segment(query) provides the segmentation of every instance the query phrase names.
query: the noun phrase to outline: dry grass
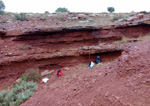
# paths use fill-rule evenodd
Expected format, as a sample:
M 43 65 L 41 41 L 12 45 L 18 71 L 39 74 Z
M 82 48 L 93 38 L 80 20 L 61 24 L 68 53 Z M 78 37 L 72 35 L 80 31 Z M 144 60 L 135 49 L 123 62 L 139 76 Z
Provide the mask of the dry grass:
M 123 36 L 121 41 L 112 42 L 114 43 L 112 44 L 118 45 L 123 43 L 127 43 L 128 42 L 130 38 L 124 37 Z
M 144 36 L 140 36 L 137 38 L 131 38 L 123 37 L 121 41 L 118 41 L 112 43 L 116 45 L 127 43 L 130 42 L 134 42 L 144 40 L 150 39 L 150 35 L 146 35 Z
M 141 40 L 145 40 L 150 39 L 150 35 L 149 34 L 144 36 L 140 36 L 136 39 Z
M 120 19 L 125 19 L 131 16 L 129 15 L 131 14 L 122 13 L 118 14 L 114 13 L 111 17 L 111 20 L 114 21 L 118 21 Z

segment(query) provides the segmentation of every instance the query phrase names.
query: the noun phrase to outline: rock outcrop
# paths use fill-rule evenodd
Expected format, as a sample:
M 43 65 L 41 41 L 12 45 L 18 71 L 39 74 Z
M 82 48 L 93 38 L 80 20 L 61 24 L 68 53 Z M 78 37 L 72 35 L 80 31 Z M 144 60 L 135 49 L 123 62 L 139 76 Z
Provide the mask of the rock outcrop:
M 0 32 L 0 49 L 1 47 L 0 54 L 0 70 L 1 70 L 0 74 L 0 78 L 9 76 L 8 75 L 8 73 L 18 74 L 18 75 L 25 71 L 26 69 L 34 67 L 43 68 L 59 68 L 68 63 L 62 62 L 64 63 L 62 63 L 57 60 L 64 58 L 68 59 L 73 57 L 84 56 L 91 54 L 96 54 L 114 52 L 119 52 L 123 51 L 126 46 L 126 45 L 134 43 L 136 40 L 123 43 L 125 44 L 120 44 L 116 45 L 115 42 L 121 41 L 125 38 L 130 38 L 128 39 L 136 38 L 147 35 L 150 33 L 150 27 L 149 25 L 150 21 L 148 18 L 147 20 L 139 21 L 134 22 L 130 23 L 127 22 L 122 24 L 103 26 L 79 26 L 69 27 L 47 28 L 40 29 L 36 28 L 32 28 L 28 30 L 24 28 L 23 27 L 18 30 L 18 29 L 11 30 L 3 28 Z

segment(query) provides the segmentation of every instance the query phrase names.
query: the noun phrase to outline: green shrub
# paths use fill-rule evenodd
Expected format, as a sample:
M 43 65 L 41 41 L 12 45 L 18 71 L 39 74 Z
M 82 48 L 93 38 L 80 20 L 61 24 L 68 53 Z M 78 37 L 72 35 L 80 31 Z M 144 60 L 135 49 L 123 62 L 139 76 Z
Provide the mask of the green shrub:
M 4 11 L 0 11 L 0 15 L 4 15 L 6 13 Z
M 40 69 L 30 69 L 26 70 L 26 71 L 23 75 L 22 73 L 21 79 L 27 81 L 34 81 L 38 82 L 41 77 L 41 76 L 38 70 Z
M 5 7 L 5 6 L 2 0 L 0 0 L 0 11 L 4 11 Z
M 10 85 L 5 85 L 4 87 L 6 90 L 9 86 Z
M 49 14 L 49 11 L 45 11 L 45 14 Z
M 115 11 L 114 7 L 108 7 L 107 10 L 108 11 L 111 13 Z
M 32 49 L 32 47 L 31 46 L 27 46 L 28 49 Z
M 7 98 L 6 97 L 8 93 L 6 92 L 8 91 L 3 90 L 5 91 L 1 91 L 0 94 L 0 106 L 9 106 L 9 102 Z
M 26 14 L 25 13 L 21 13 L 19 14 L 15 14 L 15 19 L 18 20 L 25 21 L 26 19 Z
M 148 12 L 146 11 L 140 11 L 140 13 L 144 14 L 148 14 Z
M 57 8 L 55 12 L 69 12 L 69 10 L 67 8 L 63 7 L 64 8 L 60 7 L 58 8 Z
M 0 94 L 0 106 L 18 106 L 25 101 L 34 94 L 33 90 L 34 92 L 37 88 L 37 83 L 31 82 L 21 81 L 20 83 L 16 84 L 16 87 L 11 89 L 10 91 L 1 91 Z
M 24 50 L 24 46 L 23 48 L 21 45 L 20 50 Z

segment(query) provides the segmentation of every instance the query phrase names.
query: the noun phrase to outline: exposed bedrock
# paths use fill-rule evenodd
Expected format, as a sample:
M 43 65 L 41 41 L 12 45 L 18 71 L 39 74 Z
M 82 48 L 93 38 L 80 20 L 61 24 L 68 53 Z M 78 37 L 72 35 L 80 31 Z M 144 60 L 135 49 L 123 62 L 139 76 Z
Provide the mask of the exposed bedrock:
M 103 63 L 104 62 L 110 62 L 114 60 L 121 55 L 121 52 L 125 49 L 128 44 L 115 45 L 113 42 L 119 41 L 123 39 L 124 37 L 131 38 L 137 38 L 140 36 L 144 36 L 149 34 L 150 32 L 150 27 L 147 25 L 143 24 L 139 24 L 139 25 L 128 26 L 124 27 L 112 27 L 108 28 L 98 27 L 75 27 L 71 29 L 69 28 L 58 30 L 41 30 L 23 33 L 15 34 L 15 30 L 11 36 L 11 33 L 3 32 L 0 33 L 0 49 L 1 47 L 0 54 L 0 78 L 4 78 L 9 76 L 18 75 L 18 76 L 26 70 L 26 69 L 31 68 L 50 69 L 56 69 L 61 68 L 67 66 L 78 65 L 76 64 L 84 63 L 88 64 L 91 59 L 93 62 L 97 55 L 101 55 Z M 90 58 L 89 60 L 89 56 L 90 54 Z M 134 42 L 130 43 L 131 44 Z

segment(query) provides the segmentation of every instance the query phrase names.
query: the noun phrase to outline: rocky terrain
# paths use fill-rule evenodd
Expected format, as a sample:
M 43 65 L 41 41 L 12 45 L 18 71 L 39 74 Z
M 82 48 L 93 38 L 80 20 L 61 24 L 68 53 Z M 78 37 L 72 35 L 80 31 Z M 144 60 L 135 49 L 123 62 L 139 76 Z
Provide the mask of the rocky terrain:
M 25 72 L 25 70 L 32 68 L 39 68 L 40 73 L 46 70 L 54 70 L 48 83 L 44 84 L 40 81 L 39 87 L 34 96 L 25 102 L 22 106 L 47 106 L 45 105 L 54 106 L 125 106 L 149 106 L 149 73 L 149 54 L 150 22 L 149 14 L 126 14 L 126 18 L 117 19 L 117 21 L 111 20 L 111 14 L 103 14 L 67 13 L 69 14 L 51 14 L 34 17 L 28 14 L 26 20 L 22 21 L 18 20 L 14 20 L 14 14 L 9 14 L 11 18 L 6 15 L 0 17 L 1 22 L 0 29 L 0 88 L 2 89 L 5 84 L 11 83 L 17 80 L 21 74 Z M 101 56 L 102 64 L 97 65 L 92 69 L 87 68 L 88 63 L 95 60 L 96 56 Z M 64 75 L 60 78 L 56 78 L 57 69 L 61 69 L 64 71 Z M 115 16 L 118 14 L 112 14 Z

